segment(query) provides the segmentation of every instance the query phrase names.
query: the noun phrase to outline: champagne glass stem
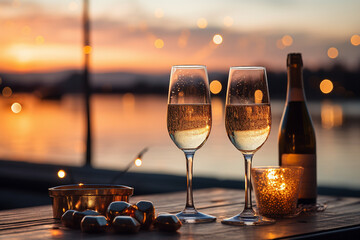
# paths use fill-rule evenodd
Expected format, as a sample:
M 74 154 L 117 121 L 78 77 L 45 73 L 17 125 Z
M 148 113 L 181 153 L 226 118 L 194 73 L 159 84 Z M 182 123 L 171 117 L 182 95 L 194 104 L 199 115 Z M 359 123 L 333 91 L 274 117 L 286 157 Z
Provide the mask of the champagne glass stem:
M 187 150 L 185 151 L 184 152 L 186 157 L 187 175 L 187 192 L 186 205 L 184 210 L 176 215 L 181 221 L 188 223 L 213 222 L 217 218 L 210 215 L 207 215 L 197 211 L 195 208 L 193 198 L 192 180 L 193 176 L 193 159 L 195 152 L 195 150 Z
M 193 178 L 193 159 L 195 152 L 196 151 L 186 151 L 185 154 L 186 158 L 187 182 L 187 195 L 186 202 L 185 211 L 193 211 L 195 210 L 193 198 L 192 180 Z
M 245 159 L 245 205 L 244 212 L 245 210 L 249 210 L 253 211 L 252 204 L 251 187 L 252 189 L 251 180 L 251 170 L 253 154 L 243 154 Z

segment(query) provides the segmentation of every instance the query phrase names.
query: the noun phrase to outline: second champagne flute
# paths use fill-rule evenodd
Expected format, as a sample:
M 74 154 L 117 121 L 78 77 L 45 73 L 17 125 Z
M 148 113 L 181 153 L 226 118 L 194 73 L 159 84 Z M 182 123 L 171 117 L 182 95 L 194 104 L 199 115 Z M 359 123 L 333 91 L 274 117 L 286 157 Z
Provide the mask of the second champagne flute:
M 173 66 L 171 72 L 168 99 L 167 124 L 168 131 L 171 138 L 178 148 L 182 150 L 185 154 L 186 159 L 187 177 L 187 195 L 185 209 L 176 215 L 181 221 L 189 223 L 211 222 L 216 220 L 215 217 L 201 213 L 196 210 L 194 205 L 192 188 L 193 168 L 193 160 L 195 152 L 198 149 L 205 143 L 210 133 L 212 121 L 209 86 L 207 72 L 205 66 L 185 65 L 181 66 Z
M 234 217 L 222 220 L 222 223 L 233 225 L 261 225 L 273 223 L 274 220 L 263 217 L 256 214 L 252 206 L 251 191 L 251 168 L 253 155 L 265 142 L 269 136 L 271 125 L 271 112 L 265 67 L 230 67 L 226 101 L 225 126 L 229 138 L 233 145 L 243 154 L 245 162 L 245 206 L 243 211 Z

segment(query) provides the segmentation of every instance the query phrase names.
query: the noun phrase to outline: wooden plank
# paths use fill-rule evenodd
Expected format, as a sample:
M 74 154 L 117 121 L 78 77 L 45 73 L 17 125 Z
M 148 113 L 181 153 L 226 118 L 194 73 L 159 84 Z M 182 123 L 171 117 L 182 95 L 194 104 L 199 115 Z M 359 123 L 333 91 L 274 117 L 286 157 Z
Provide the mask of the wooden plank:
M 25 219 L 38 219 L 36 220 L 43 219 L 47 219 L 52 216 L 52 210 L 51 206 L 39 206 L 41 207 L 24 208 L 12 210 L 0 211 L 0 229 L 3 224 L 15 223 L 21 221 Z
M 319 201 L 328 203 L 328 209 L 324 212 L 314 214 L 303 214 L 295 218 L 278 220 L 275 225 L 251 227 L 230 226 L 221 224 L 221 219 L 232 216 L 240 212 L 243 207 L 244 192 L 237 190 L 213 189 L 195 190 L 195 204 L 199 210 L 205 213 L 215 215 L 218 219 L 215 223 L 201 224 L 185 224 L 176 234 L 162 233 L 155 231 L 146 231 L 133 235 L 121 235 L 122 239 L 197 239 L 217 239 L 221 238 L 228 239 L 283 239 L 295 237 L 301 239 L 302 237 L 321 236 L 325 234 L 339 232 L 343 235 L 347 230 L 358 233 L 360 224 L 360 198 L 346 198 L 319 196 Z M 53 238 L 76 239 L 80 238 L 103 239 L 117 239 L 119 235 L 109 233 L 97 235 L 84 234 L 77 230 L 71 230 L 63 227 L 52 219 L 51 205 L 33 208 L 21 209 L 0 212 L 0 239 L 42 239 Z M 140 200 L 149 200 L 153 202 L 156 208 L 157 212 L 169 212 L 174 213 L 183 209 L 186 197 L 185 192 L 177 192 L 179 193 L 162 194 L 143 196 L 135 196 L 130 199 L 130 203 L 135 203 Z

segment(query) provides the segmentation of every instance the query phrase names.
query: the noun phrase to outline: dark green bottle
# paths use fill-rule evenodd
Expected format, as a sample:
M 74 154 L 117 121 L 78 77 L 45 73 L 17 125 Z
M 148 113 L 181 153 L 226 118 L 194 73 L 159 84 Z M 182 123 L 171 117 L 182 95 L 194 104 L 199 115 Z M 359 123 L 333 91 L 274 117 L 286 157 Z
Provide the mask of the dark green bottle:
M 280 125 L 278 142 L 279 148 L 279 164 L 282 166 L 302 166 L 304 169 L 304 173 L 302 178 L 298 204 L 315 204 L 317 196 L 316 158 L 316 142 L 315 133 L 311 118 L 307 108 L 303 85 L 302 69 L 303 65 L 301 53 L 290 53 L 287 57 L 287 72 L 288 76 L 287 95 L 285 107 Z

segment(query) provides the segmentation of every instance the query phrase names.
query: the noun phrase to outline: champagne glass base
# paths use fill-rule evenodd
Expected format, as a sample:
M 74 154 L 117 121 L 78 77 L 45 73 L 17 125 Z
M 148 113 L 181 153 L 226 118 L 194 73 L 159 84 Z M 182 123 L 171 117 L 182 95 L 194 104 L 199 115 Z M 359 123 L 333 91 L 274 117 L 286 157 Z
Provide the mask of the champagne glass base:
M 251 216 L 243 216 L 240 214 L 237 215 L 227 219 L 222 220 L 221 223 L 229 225 L 236 225 L 240 226 L 255 225 L 265 225 L 274 224 L 275 222 L 275 220 L 262 216 L 257 215 Z
M 176 216 L 184 223 L 205 223 L 212 222 L 216 221 L 216 217 L 210 215 L 204 214 L 195 210 L 196 211 L 185 211 L 184 209 L 184 211 L 177 213 Z

